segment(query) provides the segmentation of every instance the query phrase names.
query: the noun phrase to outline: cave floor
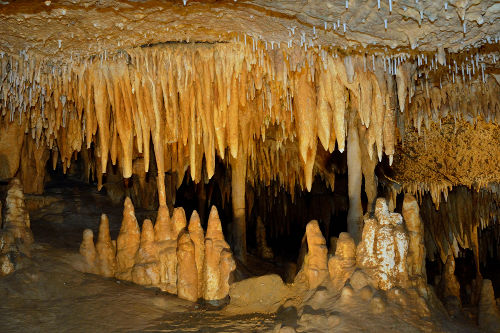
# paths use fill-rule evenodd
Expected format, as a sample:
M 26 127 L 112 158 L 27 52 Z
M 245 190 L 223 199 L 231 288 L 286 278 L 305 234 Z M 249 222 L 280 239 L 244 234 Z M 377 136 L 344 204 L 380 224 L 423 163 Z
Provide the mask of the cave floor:
M 43 196 L 26 196 L 26 203 L 30 209 L 31 225 L 36 241 L 32 250 L 32 257 L 21 259 L 21 268 L 9 276 L 0 279 L 0 332 L 204 332 L 258 332 L 272 330 L 276 324 L 275 316 L 258 314 L 232 315 L 206 308 L 164 293 L 156 289 L 148 289 L 133 284 L 79 272 L 73 266 L 78 260 L 78 250 L 84 228 L 92 228 L 96 234 L 101 213 L 109 214 L 111 237 L 115 239 L 121 223 L 122 207 L 113 205 L 106 196 L 97 192 L 96 188 L 76 182 L 70 186 L 53 186 L 48 188 Z M 136 210 L 136 216 L 141 223 L 144 218 L 155 216 L 156 212 Z

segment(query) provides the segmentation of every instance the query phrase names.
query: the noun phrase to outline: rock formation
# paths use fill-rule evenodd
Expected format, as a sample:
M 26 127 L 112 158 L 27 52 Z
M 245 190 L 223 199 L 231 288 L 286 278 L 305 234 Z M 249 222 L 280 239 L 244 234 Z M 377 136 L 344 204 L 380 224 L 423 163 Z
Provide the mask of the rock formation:
M 256 232 L 256 239 L 258 255 L 262 258 L 265 259 L 272 259 L 274 256 L 272 249 L 267 245 L 266 232 L 265 226 L 262 221 L 260 215 L 257 219 Z
M 97 254 L 97 262 L 98 274 L 99 274 L 105 277 L 112 277 L 115 275 L 116 267 L 116 244 L 111 239 L 109 231 L 109 222 L 108 217 L 102 213 L 99 228 L 98 240 L 95 246 Z
M 322 283 L 328 275 L 327 252 L 326 242 L 319 227 L 317 220 L 311 220 L 306 227 L 306 235 L 308 250 L 304 260 L 303 269 L 306 276 L 309 289 L 314 289 Z
M 376 202 L 375 215 L 373 218 L 365 217 L 362 239 L 357 249 L 357 265 L 367 271 L 376 282 L 379 289 L 387 290 L 397 286 L 405 288 L 408 286 L 408 277 L 407 258 L 409 242 L 409 238 L 403 224 L 403 219 L 401 215 L 396 213 L 389 213 L 385 198 L 378 198 Z
M 116 259 L 117 267 L 116 274 L 117 278 L 128 281 L 132 281 L 132 269 L 134 265 L 134 260 L 140 244 L 140 233 L 139 226 L 136 219 L 133 205 L 130 199 L 126 197 L 124 205 L 123 218 L 119 234 L 117 240 L 117 250 Z
M 97 259 L 97 255 L 94 243 L 93 237 L 93 231 L 89 229 L 85 229 L 83 233 L 83 239 L 79 249 L 80 254 L 84 257 L 84 270 L 89 273 L 98 274 L 98 269 L 96 265 Z
M 231 272 L 235 269 L 235 265 L 234 260 L 230 254 L 230 248 L 224 239 L 220 220 L 216 208 L 212 207 L 209 217 L 207 226 L 207 230 L 205 238 L 205 251 L 204 274 L 204 300 L 211 301 L 216 304 L 220 301 L 224 299 L 229 291 L 229 280 Z
M 155 237 L 153 226 L 151 220 L 147 219 L 143 222 L 139 249 L 135 256 L 133 269 L 132 270 L 132 281 L 137 284 L 148 286 L 157 286 L 160 282 L 160 271 L 157 247 L 155 243 Z
M 198 213 L 194 210 L 187 229 L 184 210 L 180 207 L 175 208 L 171 219 L 167 206 L 160 206 L 155 225 L 148 219 L 144 220 L 140 233 L 131 199 L 125 198 L 122 224 L 116 245 L 109 235 L 109 222 L 106 215 L 102 214 L 97 244 L 94 246 L 92 230 L 85 230 L 80 248 L 85 264 L 83 269 L 86 272 L 133 282 L 140 285 L 159 288 L 164 291 L 177 295 L 181 298 L 195 302 L 200 299 L 218 305 L 228 297 L 232 272 L 237 268 L 229 246 L 225 241 L 217 209 L 212 207 L 209 217 L 206 238 L 202 228 Z
M 22 256 L 31 256 L 31 246 L 34 241 L 33 235 L 30 228 L 30 218 L 25 206 L 23 190 L 21 183 L 16 177 L 10 181 L 5 202 L 5 214 L 2 227 L 0 230 L 0 276 L 7 275 L 13 272 L 16 268 L 17 263 L 19 262 Z
M 457 278 L 454 273 L 455 271 L 455 262 L 453 254 L 449 254 L 447 258 L 439 284 L 437 287 L 437 292 L 444 304 L 449 313 L 453 315 L 457 315 L 461 310 L 460 289 L 460 285 Z
M 177 254 L 177 297 L 195 302 L 198 298 L 198 273 L 196 263 L 195 246 L 190 237 L 188 231 L 181 231 L 178 239 Z
M 402 213 L 408 233 L 409 239 L 409 243 L 407 260 L 408 274 L 410 279 L 410 283 L 415 287 L 420 288 L 424 288 L 427 283 L 426 278 L 425 263 L 426 251 L 425 253 L 424 232 L 424 226 L 419 213 L 419 207 L 415 197 L 409 194 L 405 194 L 402 210 Z
M 356 267 L 356 247 L 354 241 L 348 232 L 342 232 L 337 240 L 335 254 L 328 259 L 328 269 L 330 278 L 335 288 L 338 289 L 342 288 L 347 280 L 351 277 Z
M 478 321 L 479 325 L 484 332 L 500 332 L 500 309 L 496 303 L 493 289 L 491 280 L 483 279 L 479 302 L 478 307 Z

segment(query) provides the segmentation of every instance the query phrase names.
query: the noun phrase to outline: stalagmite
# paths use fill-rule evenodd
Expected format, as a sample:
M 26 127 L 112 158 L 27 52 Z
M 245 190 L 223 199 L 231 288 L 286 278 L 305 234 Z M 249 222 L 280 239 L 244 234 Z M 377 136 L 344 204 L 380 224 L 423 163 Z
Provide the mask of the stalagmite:
M 455 261 L 453 255 L 449 254 L 447 258 L 439 284 L 437 290 L 440 297 L 443 301 L 447 309 L 451 313 L 455 313 L 461 305 L 460 296 L 460 285 L 457 278 L 454 273 L 455 271 Z
M 34 240 L 30 227 L 30 218 L 25 205 L 24 196 L 21 183 L 16 177 L 10 181 L 5 202 L 5 215 L 3 218 L 3 224 L 0 230 L 0 259 L 1 263 L 0 270 L 0 275 L 7 275 L 15 271 L 19 260 L 24 256 L 31 257 L 31 247 Z M 89 254 L 90 261 L 92 261 L 92 254 Z M 0 214 L 0 222 L 2 217 Z
M 264 225 L 260 216 L 257 219 L 256 233 L 256 237 L 257 249 L 260 257 L 264 259 L 272 259 L 274 256 L 272 249 L 267 245 L 266 234 L 266 230 Z
M 83 256 L 84 260 L 84 271 L 90 273 L 97 274 L 98 270 L 96 266 L 96 258 L 97 260 L 95 245 L 94 247 L 93 232 L 89 229 L 85 229 L 83 233 L 83 239 L 79 249 L 79 253 Z
M 233 217 L 232 230 L 234 246 L 233 247 L 235 256 L 244 263 L 246 260 L 246 242 L 245 201 L 246 173 L 247 165 L 246 157 L 242 151 L 240 156 L 233 160 L 231 171 L 231 194 L 233 209 Z
M 304 266 L 303 268 L 306 276 L 309 289 L 315 289 L 323 282 L 328 275 L 327 256 L 328 250 L 326 246 L 326 242 L 322 234 L 317 221 L 313 220 L 308 223 L 306 227 L 306 234 L 308 250 L 307 254 L 304 260 Z
M 177 255 L 177 295 L 181 298 L 195 302 L 198 298 L 199 293 L 198 290 L 198 274 L 196 262 L 195 246 L 190 237 L 188 231 L 182 231 L 178 238 Z
M 328 267 L 330 279 L 331 279 L 335 289 L 340 289 L 344 286 L 346 281 L 350 278 L 355 269 L 356 263 L 356 247 L 353 239 L 348 233 L 342 232 L 339 236 L 336 246 L 335 254 L 328 259 Z
M 197 288 L 198 292 L 197 298 L 203 298 L 203 268 L 205 257 L 205 241 L 204 232 L 202 228 L 199 216 L 197 212 L 193 210 L 189 223 L 188 229 L 190 237 L 194 245 L 195 255 L 195 260 L 197 272 L 197 280 L 198 284 Z
M 479 325 L 484 332 L 491 332 L 491 333 L 500 331 L 500 310 L 497 305 L 495 300 L 495 296 L 491 280 L 484 279 L 482 283 L 481 292 L 478 307 L 478 321 Z
M 404 228 L 403 219 L 400 214 L 389 212 L 385 198 L 378 198 L 376 202 L 375 213 L 375 218 L 365 217 L 362 239 L 357 248 L 356 260 L 358 266 L 364 269 L 372 278 L 380 289 L 384 290 L 388 290 L 396 286 L 404 288 L 408 288 L 408 272 L 407 267 L 408 241 L 408 236 Z
M 222 300 L 223 293 L 230 274 L 235 265 L 231 265 L 230 261 L 234 260 L 224 253 L 230 253 L 230 249 L 223 236 L 221 224 L 217 210 L 213 205 L 208 221 L 205 242 L 205 254 L 204 277 L 204 299 L 207 301 L 218 301 Z
M 426 281 L 425 258 L 426 256 L 424 240 L 424 226 L 421 220 L 418 203 L 414 196 L 405 193 L 402 210 L 402 213 L 408 233 L 409 239 L 408 255 L 407 260 L 408 272 L 410 279 L 410 281 L 415 287 L 420 288 L 425 287 L 427 281 Z
M 357 121 L 351 116 L 352 119 L 349 122 L 349 127 L 347 141 L 347 155 L 348 177 L 349 210 L 347 220 L 348 231 L 357 244 L 361 238 L 362 209 L 361 202 L 361 193 L 362 177 L 361 164 L 362 166 L 360 145 L 357 128 Z
M 132 281 L 137 284 L 149 286 L 154 286 L 159 284 L 160 280 L 160 266 L 158 260 L 158 251 L 155 242 L 155 235 L 152 223 L 148 218 L 143 222 L 139 249 L 135 255 L 134 266 L 132 269 Z
M 117 240 L 116 269 L 116 277 L 123 280 L 130 281 L 132 278 L 131 272 L 135 262 L 135 256 L 140 244 L 140 231 L 135 214 L 133 205 L 130 199 L 126 197 L 124 207 L 122 224 L 120 230 Z
M 113 277 L 115 273 L 116 267 L 116 258 L 115 260 L 116 252 L 116 247 L 111 240 L 109 232 L 109 221 L 106 215 L 102 213 L 99 229 L 98 239 L 95 246 L 97 254 L 97 266 L 99 274 L 106 277 Z

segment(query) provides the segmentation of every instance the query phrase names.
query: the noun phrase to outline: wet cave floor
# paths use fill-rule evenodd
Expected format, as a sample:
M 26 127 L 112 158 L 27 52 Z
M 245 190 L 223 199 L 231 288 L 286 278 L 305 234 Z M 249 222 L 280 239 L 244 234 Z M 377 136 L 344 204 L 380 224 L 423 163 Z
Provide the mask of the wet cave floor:
M 12 274 L 0 280 L 0 332 L 254 332 L 271 331 L 276 325 L 276 316 L 257 314 L 231 315 L 183 300 L 155 289 L 149 289 L 129 283 L 79 272 L 72 266 L 77 260 L 82 231 L 87 227 L 97 231 L 101 213 L 109 214 L 111 237 L 116 238 L 121 223 L 122 207 L 113 205 L 108 198 L 91 186 L 74 182 L 69 185 L 53 184 L 48 186 L 43 196 L 26 196 L 26 205 L 30 209 L 31 227 L 36 241 L 32 250 L 32 257 L 21 259 L 22 267 Z M 136 210 L 136 215 L 140 223 L 147 217 L 155 216 L 156 212 Z

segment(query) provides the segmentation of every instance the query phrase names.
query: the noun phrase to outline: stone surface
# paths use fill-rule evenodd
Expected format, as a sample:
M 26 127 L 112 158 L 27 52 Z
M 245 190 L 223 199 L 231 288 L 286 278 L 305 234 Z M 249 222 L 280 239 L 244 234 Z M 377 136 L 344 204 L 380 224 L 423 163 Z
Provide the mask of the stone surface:
M 255 312 L 266 313 L 271 313 L 276 312 L 281 305 L 285 302 L 288 291 L 288 287 L 284 284 L 280 276 L 273 274 L 256 277 L 252 277 L 238 282 L 233 283 L 230 287 L 229 295 L 231 300 L 230 305 L 231 308 L 240 308 L 249 313 Z

